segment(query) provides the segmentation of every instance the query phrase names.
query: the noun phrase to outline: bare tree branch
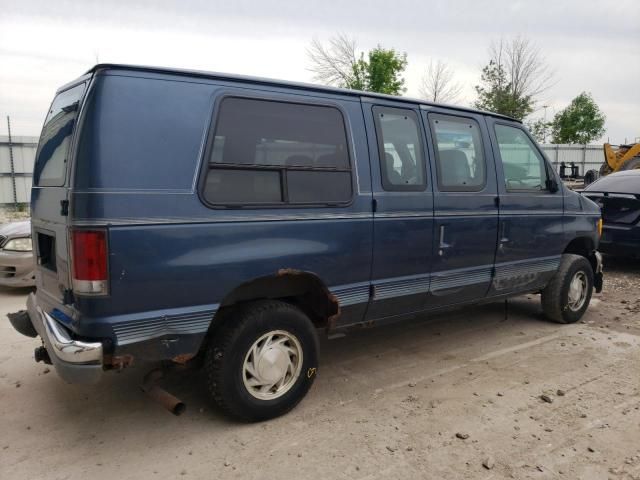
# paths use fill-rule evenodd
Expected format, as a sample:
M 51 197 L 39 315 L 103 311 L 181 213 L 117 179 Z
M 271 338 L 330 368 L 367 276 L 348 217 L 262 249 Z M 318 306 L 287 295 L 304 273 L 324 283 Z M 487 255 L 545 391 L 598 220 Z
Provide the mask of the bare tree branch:
M 311 66 L 309 70 L 314 73 L 314 80 L 327 85 L 331 85 L 341 87 L 347 87 L 352 84 L 356 73 L 356 65 L 358 60 L 356 54 L 357 44 L 355 39 L 350 38 L 344 34 L 339 34 L 330 39 L 326 48 L 316 37 L 312 40 L 311 45 L 307 50 L 307 54 L 311 62 Z
M 503 39 L 492 43 L 489 49 L 490 57 L 495 64 L 504 69 L 512 94 L 514 98 L 529 97 L 535 102 L 535 98 L 549 89 L 553 84 L 553 73 L 548 66 L 538 47 L 525 37 L 519 36 L 507 41 Z
M 448 103 L 454 103 L 459 100 L 462 90 L 462 85 L 454 80 L 454 72 L 447 63 L 438 60 L 436 63 L 432 60 L 422 78 L 419 90 L 420 95 L 427 100 L 435 102 Z

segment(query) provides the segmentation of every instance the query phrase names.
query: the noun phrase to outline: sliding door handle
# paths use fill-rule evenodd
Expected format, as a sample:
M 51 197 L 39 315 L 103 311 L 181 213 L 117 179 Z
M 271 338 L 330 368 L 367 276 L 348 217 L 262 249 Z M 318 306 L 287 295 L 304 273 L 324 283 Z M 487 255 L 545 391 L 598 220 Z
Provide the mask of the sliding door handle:
M 502 222 L 500 228 L 499 242 L 501 246 L 502 245 L 505 244 L 509 242 L 508 231 L 507 224 L 506 222 Z
M 442 225 L 439 228 L 439 249 L 438 254 L 439 256 L 443 256 L 445 250 L 450 248 L 453 246 L 452 245 L 445 242 L 445 227 L 446 226 Z

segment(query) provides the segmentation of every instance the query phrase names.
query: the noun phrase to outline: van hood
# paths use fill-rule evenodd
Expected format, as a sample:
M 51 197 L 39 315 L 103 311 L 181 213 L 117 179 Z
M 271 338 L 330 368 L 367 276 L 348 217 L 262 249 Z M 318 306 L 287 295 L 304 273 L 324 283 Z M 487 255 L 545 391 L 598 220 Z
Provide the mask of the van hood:
M 588 213 L 595 214 L 601 214 L 601 210 L 599 205 L 595 202 L 583 195 L 575 193 L 579 196 L 582 210 Z
M 31 223 L 29 219 L 24 221 L 18 221 L 0 225 L 0 235 L 7 237 L 31 237 Z

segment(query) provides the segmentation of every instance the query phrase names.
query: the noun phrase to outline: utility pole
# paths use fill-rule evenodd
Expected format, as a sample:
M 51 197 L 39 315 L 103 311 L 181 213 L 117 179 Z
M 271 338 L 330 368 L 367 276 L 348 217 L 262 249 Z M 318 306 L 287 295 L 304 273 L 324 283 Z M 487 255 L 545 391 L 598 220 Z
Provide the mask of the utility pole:
M 10 118 L 7 114 L 8 139 L 8 143 L 10 163 L 10 170 L 13 193 L 14 209 L 16 212 L 18 209 L 17 193 L 16 182 L 15 168 L 13 152 L 12 140 Z
M 543 105 L 544 112 L 544 116 L 543 123 L 544 121 L 543 136 L 543 144 L 546 144 L 547 128 L 548 130 L 547 121 L 547 111 L 548 105 Z

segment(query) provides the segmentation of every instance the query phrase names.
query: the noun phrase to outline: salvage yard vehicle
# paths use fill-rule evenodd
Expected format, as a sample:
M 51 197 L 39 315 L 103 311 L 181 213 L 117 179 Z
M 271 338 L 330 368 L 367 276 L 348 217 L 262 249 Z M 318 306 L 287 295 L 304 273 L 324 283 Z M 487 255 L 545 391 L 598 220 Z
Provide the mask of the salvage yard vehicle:
M 640 257 L 640 170 L 626 170 L 608 175 L 587 186 L 581 193 L 601 206 L 603 221 L 603 232 L 600 242 L 600 251 L 614 255 Z
M 15 287 L 31 287 L 35 285 L 35 264 L 33 255 L 30 220 L 18 221 L 0 225 L 0 286 Z
M 594 170 L 590 170 L 585 173 L 584 180 L 585 185 L 589 185 L 598 178 L 603 177 L 612 173 L 640 169 L 640 143 L 613 146 L 606 142 L 603 147 L 605 161 L 598 171 Z
M 140 361 L 202 362 L 210 396 L 228 415 L 255 422 L 286 413 L 306 395 L 318 372 L 318 333 L 394 322 L 416 314 L 539 292 L 546 317 L 561 324 L 578 321 L 587 309 L 593 290 L 602 288 L 601 258 L 598 252 L 600 217 L 598 205 L 564 187 L 533 139 L 518 120 L 490 113 L 377 94 L 222 74 L 118 65 L 99 65 L 58 91 L 45 122 L 37 154 L 32 195 L 32 220 L 37 259 L 37 292 L 28 297 L 27 310 L 10 316 L 15 329 L 44 341 L 35 358 L 52 362 L 60 376 L 68 382 L 96 383 L 108 370 L 118 370 Z

